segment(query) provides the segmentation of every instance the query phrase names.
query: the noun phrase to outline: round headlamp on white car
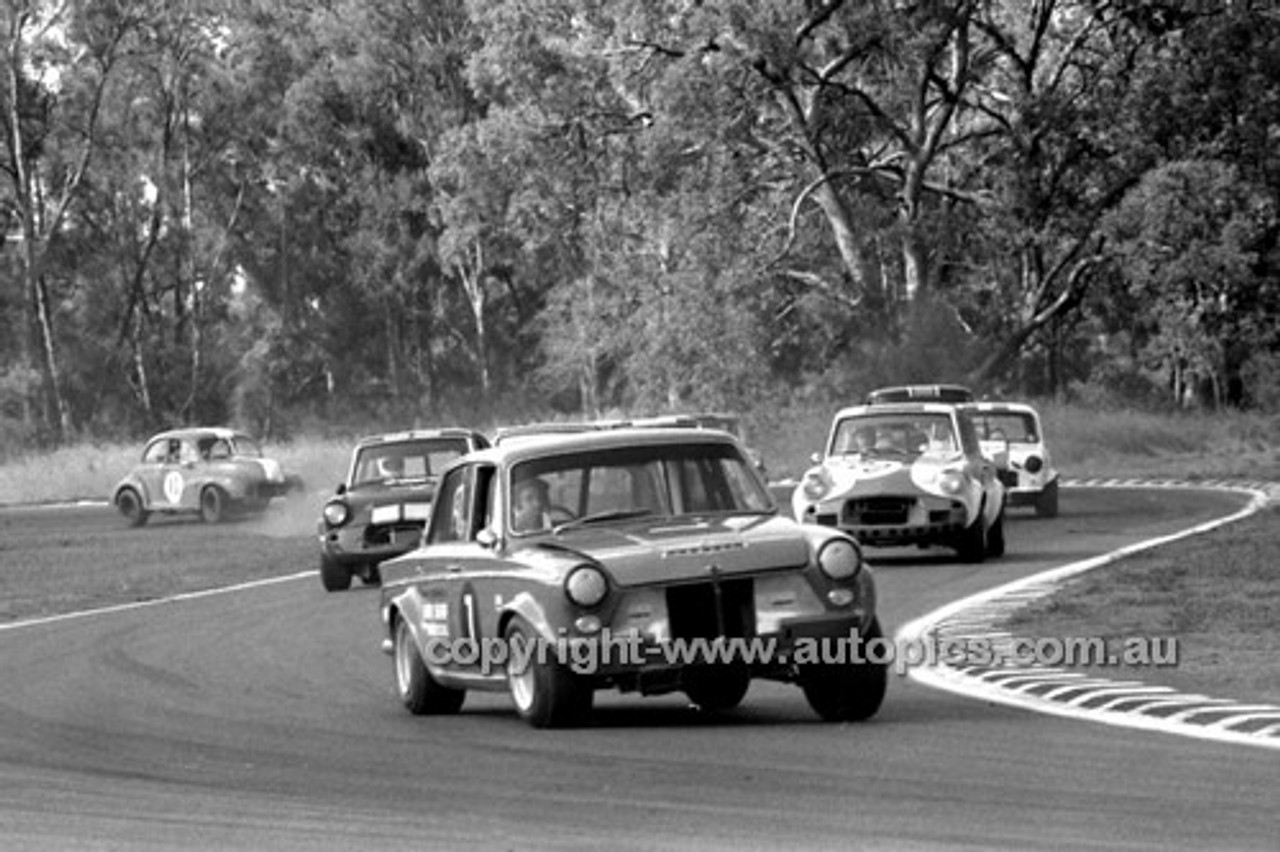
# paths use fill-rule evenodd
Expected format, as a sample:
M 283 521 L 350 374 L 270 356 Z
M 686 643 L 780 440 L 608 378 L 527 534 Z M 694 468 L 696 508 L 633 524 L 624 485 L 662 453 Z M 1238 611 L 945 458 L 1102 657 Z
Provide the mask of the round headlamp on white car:
M 801 486 L 805 498 L 812 502 L 820 500 L 828 494 L 832 486 L 828 474 L 822 469 L 808 471 L 804 476 Z
M 330 527 L 337 527 L 346 523 L 349 519 L 351 514 L 349 506 L 345 502 L 339 501 L 334 501 L 326 504 L 322 510 L 322 514 L 325 521 Z
M 1027 472 L 1034 474 L 1040 471 L 1043 465 L 1042 459 L 1039 456 L 1031 455 L 1024 461 L 1024 467 Z
M 603 600 L 608 592 L 608 581 L 602 571 L 591 565 L 581 565 L 569 572 L 564 582 L 565 593 L 570 602 L 581 607 L 594 607 Z
M 959 494 L 964 490 L 966 482 L 965 474 L 959 471 L 953 470 L 944 470 L 938 474 L 937 481 L 937 486 L 944 494 L 953 495 Z
M 848 540 L 841 538 L 836 538 L 825 543 L 820 549 L 818 555 L 818 564 L 825 575 L 834 580 L 846 580 L 852 578 L 858 571 L 862 564 L 861 552 L 855 544 Z

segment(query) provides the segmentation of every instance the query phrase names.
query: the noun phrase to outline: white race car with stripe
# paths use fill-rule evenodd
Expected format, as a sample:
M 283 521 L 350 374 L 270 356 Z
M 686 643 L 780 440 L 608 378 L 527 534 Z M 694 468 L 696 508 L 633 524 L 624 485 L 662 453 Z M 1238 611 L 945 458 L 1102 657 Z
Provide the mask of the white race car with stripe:
M 856 536 L 862 543 L 873 546 L 940 545 L 954 548 L 963 560 L 973 562 L 1003 554 L 1005 493 L 996 462 L 984 455 L 967 405 L 930 402 L 906 402 L 856 406 L 841 410 L 835 416 L 824 455 L 806 473 L 791 497 L 796 520 L 838 528 Z

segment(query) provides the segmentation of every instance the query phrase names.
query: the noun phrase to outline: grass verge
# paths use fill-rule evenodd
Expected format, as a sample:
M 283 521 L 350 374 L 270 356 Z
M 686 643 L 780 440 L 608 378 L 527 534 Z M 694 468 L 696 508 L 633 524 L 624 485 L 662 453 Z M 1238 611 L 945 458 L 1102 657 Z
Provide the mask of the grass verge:
M 1001 627 L 1020 637 L 1100 637 L 1117 644 L 1128 636 L 1176 640 L 1176 663 L 1172 665 L 1081 669 L 1111 679 L 1130 679 L 1247 702 L 1280 703 L 1280 566 L 1280 507 L 1271 506 L 1234 524 L 1138 554 L 1072 579 L 1053 595 L 1029 604 L 1015 612 Z

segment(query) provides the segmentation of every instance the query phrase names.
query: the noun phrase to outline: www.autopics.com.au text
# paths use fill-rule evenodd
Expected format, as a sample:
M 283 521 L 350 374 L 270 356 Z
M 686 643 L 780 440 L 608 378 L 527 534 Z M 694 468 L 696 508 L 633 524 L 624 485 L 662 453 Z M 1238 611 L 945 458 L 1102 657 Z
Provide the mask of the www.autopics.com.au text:
M 607 669 L 647 666 L 680 666 L 710 664 L 887 665 L 900 675 L 918 666 L 965 666 L 1170 667 L 1178 665 L 1178 641 L 1176 637 L 932 637 L 919 640 L 897 640 L 881 637 L 866 639 L 858 635 L 831 637 L 802 637 L 784 641 L 777 636 L 675 639 L 658 643 L 636 633 L 616 634 L 606 629 L 596 636 L 525 640 L 518 639 L 428 637 L 422 653 L 428 665 L 473 667 L 486 674 L 501 670 L 522 672 L 533 662 L 555 662 L 585 676 Z

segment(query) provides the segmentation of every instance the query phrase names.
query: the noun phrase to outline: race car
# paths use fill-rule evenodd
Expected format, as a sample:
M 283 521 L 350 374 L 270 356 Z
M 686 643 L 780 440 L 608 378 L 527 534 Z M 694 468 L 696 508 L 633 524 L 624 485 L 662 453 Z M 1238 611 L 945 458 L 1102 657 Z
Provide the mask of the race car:
M 321 584 L 328 592 L 349 589 L 354 575 L 368 585 L 379 582 L 378 565 L 384 560 L 404 553 L 418 545 L 442 470 L 461 455 L 488 446 L 488 440 L 478 432 L 460 426 L 371 435 L 358 441 L 353 449 L 347 476 L 323 507 L 318 524 Z
M 728 712 L 743 700 L 754 678 L 796 684 L 821 719 L 840 722 L 867 719 L 878 711 L 886 691 L 886 662 L 857 652 L 838 656 L 814 650 L 880 641 L 873 573 L 856 541 L 838 530 L 802 525 L 780 512 L 737 440 L 717 429 L 641 427 L 565 433 L 502 443 L 459 460 L 443 475 L 421 547 L 383 563 L 380 595 L 384 650 L 390 655 L 397 697 L 413 715 L 456 714 L 470 691 L 507 691 L 519 716 L 535 728 L 573 726 L 588 720 L 595 691 L 615 689 L 647 696 L 682 691 L 704 712 Z
M 997 463 L 1001 480 L 1005 486 L 1009 506 L 1032 506 L 1040 517 L 1054 517 L 1058 514 L 1059 494 L 1059 472 L 1053 466 L 1038 411 L 1029 404 L 1014 402 L 980 402 L 969 406 L 983 452 Z
M 936 402 L 888 402 L 844 408 L 835 415 L 824 455 L 804 475 L 792 495 L 792 509 L 798 521 L 843 529 L 868 546 L 940 545 L 955 549 L 963 561 L 977 562 L 1004 554 L 1005 489 L 999 478 L 997 463 L 983 455 L 971 413 L 965 405 Z
M 295 475 L 287 475 L 276 460 L 266 457 L 256 441 L 244 432 L 222 427 L 193 427 L 162 432 L 147 440 L 140 461 L 113 489 L 112 501 L 130 526 L 141 526 L 154 514 L 193 514 L 210 523 L 217 523 L 234 514 L 261 513 L 273 499 L 302 488 L 302 480 Z

